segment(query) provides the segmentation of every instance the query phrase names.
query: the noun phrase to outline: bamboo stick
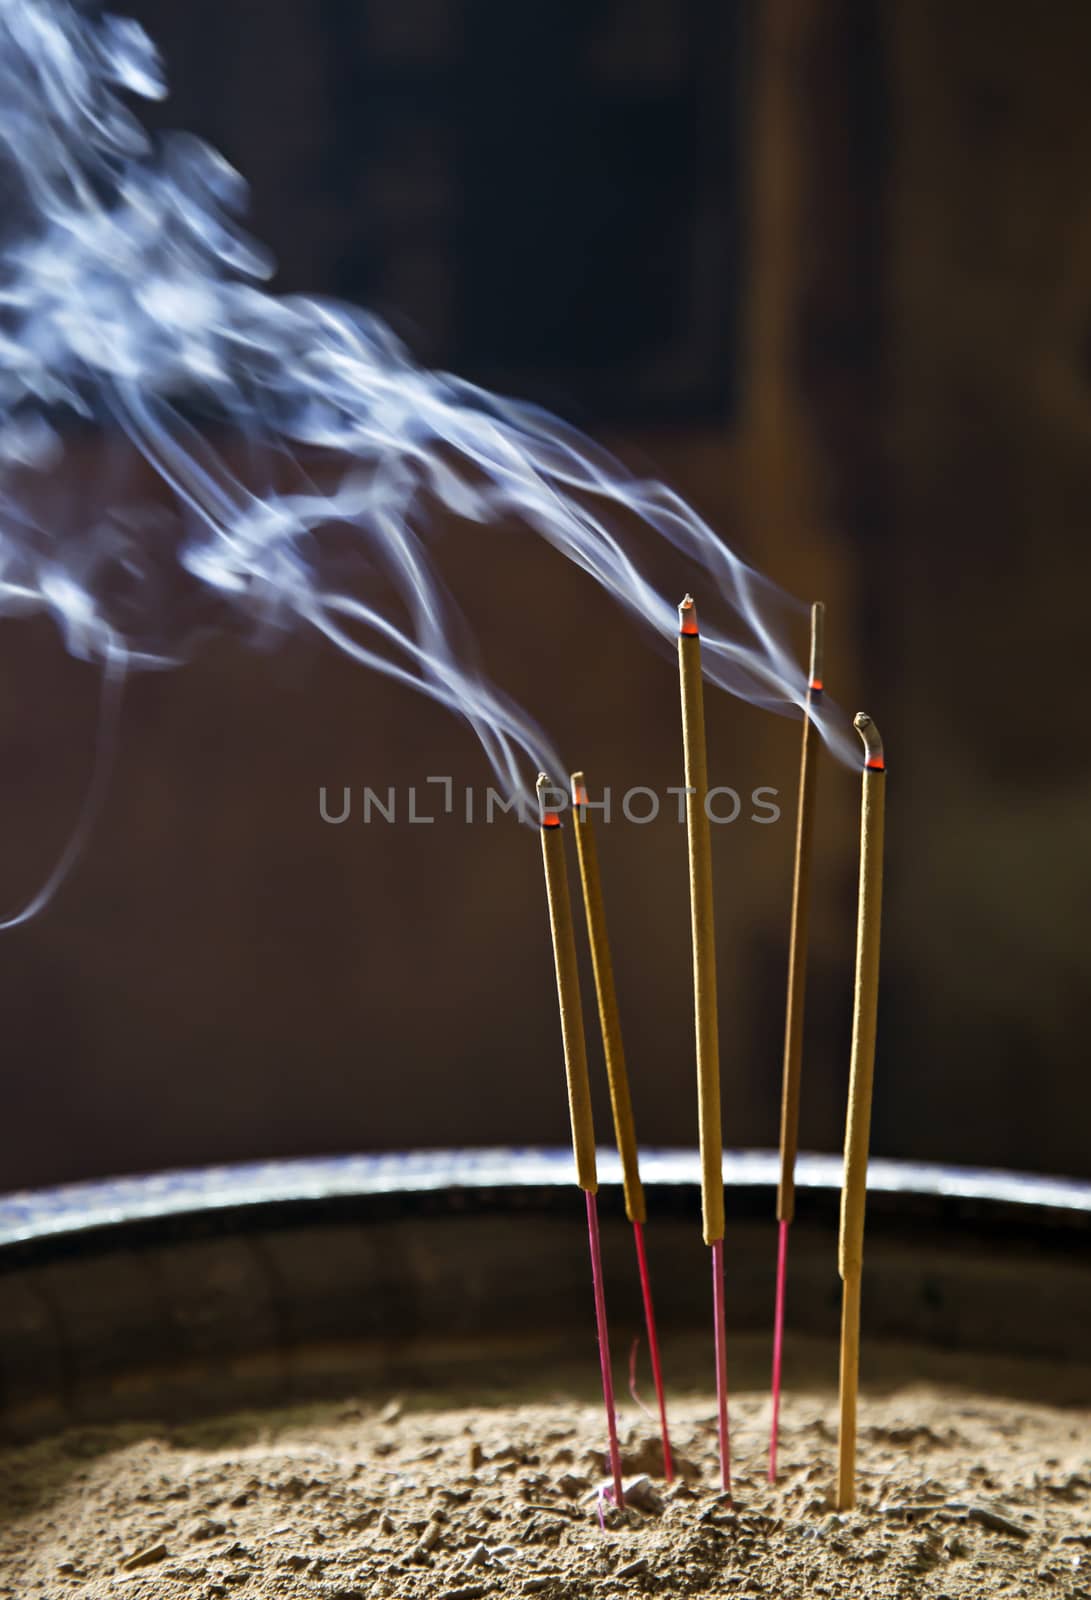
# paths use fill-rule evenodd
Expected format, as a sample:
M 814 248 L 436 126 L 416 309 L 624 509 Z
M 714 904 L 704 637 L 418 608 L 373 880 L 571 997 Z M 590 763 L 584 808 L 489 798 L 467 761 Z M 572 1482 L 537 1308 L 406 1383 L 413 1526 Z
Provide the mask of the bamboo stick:
M 571 774 L 574 826 L 581 881 L 616 1140 L 622 1167 L 626 1214 L 631 1222 L 645 1223 L 647 1212 L 640 1178 L 636 1134 L 605 913 L 595 829 L 587 810 L 587 794 L 584 772 Z
M 714 1329 L 721 1487 L 729 1495 L 731 1489 L 723 1261 L 724 1209 L 723 1160 L 713 891 L 709 816 L 707 809 L 708 781 L 700 637 L 695 603 L 688 594 L 679 607 L 679 660 L 684 752 L 694 986 L 694 997 L 703 1232 L 712 1254 Z
M 615 986 L 594 826 L 589 815 L 585 774 L 581 771 L 571 774 L 571 792 L 585 916 L 587 925 L 616 1141 L 622 1167 L 626 1214 L 632 1223 L 664 1456 L 664 1475 L 671 1484 L 674 1474 L 655 1312 L 643 1235 L 647 1209 L 639 1172 L 639 1160 L 628 1075 Z
M 794 1217 L 795 1169 L 798 1144 L 800 1093 L 816 787 L 815 776 L 816 735 L 811 714 L 813 703 L 823 692 L 824 605 L 818 601 L 812 606 L 810 664 L 803 716 L 789 948 L 780 1138 L 780 1177 L 777 1200 L 778 1238 L 772 1362 L 770 1440 L 768 1478 L 771 1484 L 776 1482 L 789 1227 Z
M 871 718 L 862 713 L 853 720 L 866 748 L 862 782 L 861 843 L 853 1028 L 845 1142 L 845 1158 L 839 1238 L 839 1270 L 843 1285 L 840 1375 L 840 1418 L 837 1503 L 839 1510 L 851 1509 L 855 1502 L 856 1424 L 859 1366 L 859 1339 L 863 1248 L 877 1012 L 882 884 L 885 783 L 885 764 L 882 741 Z
M 559 814 L 545 803 L 545 796 L 554 791 L 544 772 L 536 780 L 541 819 L 540 834 L 553 948 L 574 1157 L 578 1185 L 588 1193 L 596 1193 L 598 1187 L 594 1133 L 574 929 Z
M 596 1156 L 576 949 L 560 816 L 546 797 L 555 792 L 546 774 L 540 773 L 537 782 L 543 862 L 552 939 L 577 1184 L 585 1191 L 595 1314 L 614 1503 L 621 1508 L 625 1503 L 613 1384 L 597 1208 Z
M 798 1144 L 801 1069 L 806 980 L 816 788 L 815 777 L 816 734 L 811 712 L 813 702 L 823 691 L 824 606 L 817 601 L 812 608 L 810 669 L 803 719 L 790 934 L 783 1066 L 780 1141 L 780 1174 L 777 1202 L 777 1220 L 790 1223 L 794 1215 L 795 1189 L 795 1167 Z
M 714 914 L 709 817 L 706 809 L 708 781 L 700 640 L 695 603 L 687 594 L 680 607 L 679 660 L 684 752 L 693 964 L 700 1156 L 701 1160 L 703 1231 L 705 1243 L 711 1246 L 724 1236 L 723 1163 Z

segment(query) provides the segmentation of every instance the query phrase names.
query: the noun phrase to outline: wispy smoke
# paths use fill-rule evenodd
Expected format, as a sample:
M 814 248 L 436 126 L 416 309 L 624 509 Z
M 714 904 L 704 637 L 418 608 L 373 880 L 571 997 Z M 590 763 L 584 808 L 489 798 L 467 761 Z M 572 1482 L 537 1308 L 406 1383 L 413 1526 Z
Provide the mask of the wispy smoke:
M 774 711 L 801 705 L 803 672 L 786 634 L 798 607 L 745 563 L 669 488 L 633 477 L 616 460 L 555 418 L 417 365 L 381 322 L 352 307 L 316 299 L 274 297 L 259 286 L 272 262 L 237 226 L 246 186 L 216 151 L 185 133 L 151 140 L 123 97 L 162 98 L 166 89 L 155 50 L 138 24 L 56 0 L 0 0 L 0 548 L 0 609 L 52 612 L 72 652 L 121 667 L 173 664 L 190 650 L 196 623 L 166 600 L 180 586 L 264 631 L 307 622 L 360 662 L 421 690 L 470 722 L 501 782 L 513 792 L 541 765 L 561 770 L 545 734 L 475 666 L 467 629 L 428 557 L 429 503 L 473 520 L 517 520 L 566 554 L 663 639 L 674 639 L 678 593 L 659 593 L 637 561 L 634 521 L 673 545 L 690 582 L 694 566 L 708 574 L 701 606 L 708 677 L 723 688 Z M 94 434 L 98 469 L 63 472 L 81 427 Z M 840 715 L 830 706 L 819 712 L 826 741 L 855 762 Z M 354 562 L 330 555 L 329 531 L 350 529 L 359 547 Z

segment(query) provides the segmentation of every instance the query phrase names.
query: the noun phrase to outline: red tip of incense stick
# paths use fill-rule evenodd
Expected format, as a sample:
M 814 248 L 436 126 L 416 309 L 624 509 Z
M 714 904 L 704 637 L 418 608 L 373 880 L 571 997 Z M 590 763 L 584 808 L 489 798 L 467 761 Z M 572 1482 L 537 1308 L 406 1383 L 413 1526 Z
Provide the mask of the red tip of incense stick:
M 572 802 L 574 808 L 582 808 L 588 805 L 588 795 L 582 773 L 574 773 L 571 779 Z
M 536 782 L 536 788 L 540 817 L 540 827 L 545 828 L 555 828 L 560 826 L 560 818 L 557 805 L 563 803 L 564 797 L 563 792 L 555 789 L 546 773 L 540 772 Z
M 878 730 L 871 717 L 864 713 L 859 713 L 854 717 L 853 725 L 863 741 L 865 748 L 865 770 L 885 771 L 885 763 L 883 742 Z
M 781 1219 L 779 1227 L 774 1327 L 772 1381 L 772 1408 L 768 1480 L 772 1485 L 776 1482 L 778 1436 L 786 1278 L 786 1268 L 789 1222 Z
M 615 1502 L 620 1507 L 625 1505 L 608 1336 L 596 1199 L 595 1193 L 585 1190 L 597 1331 L 599 1347 L 603 1394 L 607 1420 L 610 1460 Z
M 679 617 L 680 631 L 683 636 L 697 636 L 699 632 L 696 607 L 692 596 L 686 595 L 679 607 Z
M 722 1490 L 730 1496 L 731 1491 L 726 1350 L 723 1261 L 723 1240 L 716 1240 L 711 1246 L 713 1277 L 715 1345 L 717 1389 L 718 1423 Z
M 644 1244 L 642 1223 L 633 1219 L 633 1227 L 653 1375 L 659 1416 L 664 1459 L 664 1474 L 668 1484 L 673 1482 L 674 1475 L 666 1412 L 665 1395 L 651 1288 Z
M 820 680 L 812 680 L 809 684 L 809 688 L 812 693 L 822 693 L 824 687 L 823 682 Z

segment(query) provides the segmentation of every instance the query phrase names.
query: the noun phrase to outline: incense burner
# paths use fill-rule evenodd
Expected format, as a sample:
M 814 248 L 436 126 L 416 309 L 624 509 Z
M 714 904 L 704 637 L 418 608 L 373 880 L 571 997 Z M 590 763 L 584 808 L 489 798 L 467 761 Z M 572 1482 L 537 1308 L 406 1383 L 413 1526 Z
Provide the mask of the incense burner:
M 0 1201 L 0 1570 L 11 1594 L 125 1591 L 137 1600 L 210 1600 L 239 1590 L 302 1600 L 472 1600 L 499 1593 L 583 1600 L 645 1592 L 718 1600 L 727 1592 L 869 1600 L 876 1592 L 916 1596 L 929 1572 L 953 1600 L 999 1594 L 1082 1593 L 1071 1577 L 1087 1559 L 1079 1528 L 1091 1494 L 1091 1368 L 1080 1364 L 1091 1303 L 1091 1185 L 874 1161 L 864 1267 L 861 1419 L 856 1509 L 835 1516 L 839 1160 L 799 1159 L 777 1482 L 768 1482 L 771 1250 L 779 1160 L 770 1152 L 731 1153 L 725 1162 L 725 1256 L 731 1374 L 732 1498 L 724 1496 L 709 1342 L 697 1153 L 644 1152 L 642 1164 L 676 1478 L 670 1484 L 658 1422 L 642 1404 L 633 1336 L 642 1326 L 617 1157 L 600 1151 L 603 1262 L 611 1300 L 611 1350 L 618 1379 L 632 1348 L 631 1397 L 617 1383 L 616 1461 L 595 1390 L 595 1322 L 587 1302 L 581 1203 L 568 1150 L 451 1152 L 267 1164 L 96 1184 Z M 615 1468 L 623 1477 L 623 1502 L 609 1499 Z
M 382 1386 L 435 1385 L 438 1370 L 473 1386 L 571 1349 L 574 1335 L 591 1356 L 581 1198 L 572 1185 L 570 1151 L 484 1150 L 297 1161 L 164 1174 L 10 1197 L 0 1203 L 0 1428 L 7 1441 L 82 1422 L 138 1417 L 188 1417 L 216 1410 Z M 904 1347 L 905 1376 L 944 1350 L 1049 1362 L 1064 1374 L 1073 1400 L 1091 1402 L 1091 1369 L 1082 1365 L 1091 1318 L 1091 1183 L 874 1160 L 871 1167 L 863 1298 L 866 1392 L 869 1349 Z M 698 1158 L 690 1152 L 647 1151 L 641 1162 L 668 1380 L 672 1341 L 707 1320 L 706 1254 L 701 1243 Z M 764 1364 L 771 1311 L 777 1158 L 769 1152 L 736 1152 L 725 1158 L 727 1309 L 733 1347 L 750 1334 Z M 836 1241 L 840 1160 L 803 1155 L 798 1168 L 797 1212 L 787 1313 L 789 1368 L 793 1338 L 836 1336 L 839 1311 Z M 610 1294 L 615 1365 L 623 1361 L 641 1318 L 615 1153 L 599 1152 L 604 1266 Z M 760 1368 L 743 1376 L 760 1386 L 768 1377 Z

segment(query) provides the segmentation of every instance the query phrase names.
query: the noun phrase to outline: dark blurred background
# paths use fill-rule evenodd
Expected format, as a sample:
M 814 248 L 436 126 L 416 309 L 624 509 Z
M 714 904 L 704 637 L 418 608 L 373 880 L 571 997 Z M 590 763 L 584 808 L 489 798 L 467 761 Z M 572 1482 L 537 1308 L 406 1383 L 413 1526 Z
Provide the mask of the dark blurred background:
M 276 288 L 341 295 L 377 309 L 421 359 L 542 402 L 674 485 L 752 562 L 793 593 L 829 606 L 828 685 L 844 705 L 873 712 L 890 748 L 888 883 L 873 1147 L 877 1153 L 1090 1174 L 1091 786 L 1082 718 L 1091 472 L 1091 104 L 1086 91 L 1091 9 L 1077 0 L 1031 9 L 1012 0 L 768 0 L 572 0 L 543 7 L 498 0 L 146 0 L 129 6 L 164 48 L 173 93 L 154 123 L 191 128 L 220 147 L 253 183 L 253 230 L 279 257 Z M 127 689 L 120 757 L 103 816 L 77 871 L 45 914 L 0 941 L 5 1100 L 0 1132 L 0 1187 L 207 1161 L 408 1145 L 563 1141 L 568 1131 L 537 838 L 514 825 L 323 823 L 318 788 L 406 786 L 440 774 L 483 791 L 490 776 L 471 734 L 443 714 L 301 635 L 268 654 L 224 638 L 180 671 L 143 676 Z M 681 782 L 674 670 L 576 570 L 518 530 L 451 529 L 488 669 L 538 716 L 594 786 Z M 782 791 L 777 826 L 740 822 L 715 833 L 727 1143 L 775 1143 L 798 727 L 718 695 L 708 710 L 717 781 Z M 695 1133 L 684 830 L 667 821 L 599 828 L 639 1131 L 646 1143 L 692 1143 Z M 96 680 L 45 624 L 6 622 L 0 638 L 1 899 L 15 906 L 51 867 L 78 805 L 94 749 Z M 847 1070 L 859 780 L 828 762 L 822 772 L 801 1142 L 839 1147 Z M 533 650 L 496 622 L 501 608 L 533 619 Z

